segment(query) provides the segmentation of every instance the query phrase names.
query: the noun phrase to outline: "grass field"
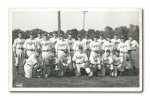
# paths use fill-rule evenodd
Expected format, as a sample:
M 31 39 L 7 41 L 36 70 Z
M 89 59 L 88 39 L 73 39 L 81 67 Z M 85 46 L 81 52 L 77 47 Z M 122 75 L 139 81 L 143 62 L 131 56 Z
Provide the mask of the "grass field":
M 89 77 L 85 75 L 84 75 L 80 77 L 74 77 L 76 76 L 70 77 L 51 77 L 47 79 L 37 78 L 27 79 L 22 76 L 17 75 L 15 72 L 15 67 L 13 67 L 13 86 L 16 87 L 17 87 L 16 84 L 20 84 L 20 82 L 23 86 L 24 87 L 55 87 L 139 87 L 139 74 L 135 75 L 133 75 L 133 71 L 131 70 L 129 74 L 129 76 L 120 76 L 113 78 L 108 76 L 102 77 Z M 137 60 L 137 67 L 140 67 L 138 66 L 139 61 Z M 138 71 L 139 68 L 137 68 L 136 72 L 138 73 L 139 69 Z M 139 56 L 137 56 L 137 59 L 138 59 Z

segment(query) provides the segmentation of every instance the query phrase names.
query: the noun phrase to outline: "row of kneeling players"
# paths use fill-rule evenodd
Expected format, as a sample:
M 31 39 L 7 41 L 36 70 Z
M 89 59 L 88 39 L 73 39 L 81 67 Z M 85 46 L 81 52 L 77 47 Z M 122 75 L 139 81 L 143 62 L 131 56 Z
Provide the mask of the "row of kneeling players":
M 62 34 L 58 39 L 54 33 L 54 38 L 50 38 L 45 34 L 44 33 L 42 38 L 40 33 L 37 38 L 34 38 L 33 34 L 31 32 L 30 37 L 30 38 L 26 40 L 23 39 L 22 34 L 23 33 L 18 33 L 19 38 L 15 39 L 13 46 L 14 56 L 15 54 L 15 60 L 16 72 L 19 73 L 19 69 L 23 67 L 26 79 L 35 76 L 48 78 L 51 74 L 51 73 L 55 73 L 55 75 L 62 76 L 66 73 L 71 72 L 75 73 L 76 77 L 81 75 L 81 68 L 85 69 L 85 70 L 89 77 L 96 73 L 97 76 L 105 76 L 105 73 L 108 68 L 111 76 L 117 76 L 119 71 L 120 76 L 126 70 L 127 73 L 131 67 L 132 68 L 133 67 L 135 73 L 135 66 L 136 50 L 138 46 L 138 43 L 129 36 L 129 40 L 125 41 L 124 37 L 121 37 L 119 40 L 115 34 L 114 39 L 107 37 L 107 40 L 103 39 L 103 35 L 100 35 L 100 38 L 97 36 L 94 37 L 93 40 L 89 39 L 88 35 L 87 34 L 83 40 L 79 34 L 77 42 L 76 40 L 72 38 L 72 34 L 69 34 L 68 38 L 64 40 L 64 36 Z

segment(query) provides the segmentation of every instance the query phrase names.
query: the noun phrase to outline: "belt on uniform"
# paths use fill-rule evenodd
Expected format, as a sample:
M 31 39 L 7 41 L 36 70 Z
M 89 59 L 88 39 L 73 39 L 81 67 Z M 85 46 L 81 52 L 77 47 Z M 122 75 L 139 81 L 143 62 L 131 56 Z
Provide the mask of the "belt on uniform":
M 126 52 L 119 52 L 122 53 L 128 53 Z
M 28 64 L 26 64 L 30 66 L 32 65 Z
M 48 52 L 52 50 L 50 50 L 41 50 L 44 52 Z
M 84 62 L 82 63 L 75 63 L 77 64 L 81 64 L 86 63 Z
M 132 51 L 136 51 L 136 49 L 131 49 L 133 50 L 129 50 Z
M 36 51 L 33 49 L 26 49 L 29 51 Z
M 17 48 L 20 50 L 24 50 L 24 48 Z
M 70 51 L 75 51 L 72 49 L 70 49 Z
M 62 51 L 66 51 L 63 49 L 58 49 L 58 50 Z

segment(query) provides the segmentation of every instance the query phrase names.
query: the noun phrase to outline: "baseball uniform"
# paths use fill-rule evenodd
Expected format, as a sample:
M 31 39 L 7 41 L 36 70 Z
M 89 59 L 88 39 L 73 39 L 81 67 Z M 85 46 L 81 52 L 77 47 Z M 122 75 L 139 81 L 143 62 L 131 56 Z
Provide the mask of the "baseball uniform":
M 85 46 L 85 51 L 89 59 L 90 53 L 90 44 L 92 41 L 92 39 L 87 39 L 85 38 L 82 40 Z
M 132 65 L 135 66 L 136 66 L 136 57 L 137 59 L 136 55 L 136 51 L 138 47 L 139 46 L 137 41 L 135 40 L 129 41 L 131 40 L 127 40 L 126 42 L 130 47 L 131 53 L 130 51 L 131 55 Z
M 73 49 L 75 52 L 79 50 L 79 46 L 83 46 L 83 50 L 85 50 L 85 46 L 83 41 L 81 41 L 77 40 L 77 42 L 76 40 L 73 46 Z
M 21 72 L 19 71 L 23 72 L 23 65 L 25 61 L 24 56 L 24 50 L 23 46 L 25 42 L 25 39 L 22 39 L 19 38 L 15 39 L 15 40 L 13 44 L 13 50 L 16 54 L 17 56 L 15 58 L 15 66 L 19 66 L 18 67 L 17 71 Z
M 73 39 L 66 39 L 67 42 L 69 46 L 70 51 L 70 55 L 72 58 L 74 53 L 73 46 L 76 40 L 72 38 Z
M 120 39 L 116 39 L 115 38 L 111 39 L 111 42 L 114 43 L 114 49 L 117 49 L 118 45 L 121 41 Z
M 113 59 L 111 55 L 107 56 L 106 53 L 102 55 L 101 60 L 101 76 L 105 76 L 106 69 L 108 69 L 112 70 L 113 69 L 113 65 L 112 62 L 113 64 Z
M 55 37 L 57 38 L 53 37 L 50 39 L 54 45 L 58 42 L 56 41 L 59 41 L 59 38 Z
M 108 50 L 109 49 L 112 56 L 112 53 L 114 49 L 114 43 L 106 41 L 106 42 L 103 43 L 103 45 L 102 49 L 106 52 L 106 50 Z
M 40 45 L 38 41 L 35 39 L 30 39 L 30 38 L 26 40 L 23 47 L 27 50 L 26 53 L 28 56 L 29 57 L 31 57 L 29 56 L 33 54 L 31 53 L 33 53 L 38 49 L 40 49 Z
M 83 68 L 85 69 L 88 74 L 90 73 L 90 69 L 86 67 L 86 64 L 88 60 L 88 58 L 86 54 L 87 53 L 81 52 L 75 52 L 75 53 L 72 60 L 76 63 L 75 64 L 76 68 L 75 67 L 76 71 L 76 76 L 80 76 L 81 74 L 80 69 Z

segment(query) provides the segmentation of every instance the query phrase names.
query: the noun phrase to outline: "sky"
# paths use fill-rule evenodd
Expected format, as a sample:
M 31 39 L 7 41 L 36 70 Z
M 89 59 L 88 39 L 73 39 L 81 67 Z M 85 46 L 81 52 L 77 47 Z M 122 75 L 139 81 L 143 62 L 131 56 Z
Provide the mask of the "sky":
M 88 11 L 86 15 L 85 16 L 85 30 L 91 29 L 100 30 L 104 30 L 105 27 L 108 26 L 112 27 L 113 29 L 120 26 L 125 26 L 129 27 L 130 24 L 139 25 L 139 12 L 137 11 Z M 18 29 L 18 28 L 24 31 L 32 29 L 39 28 L 46 31 L 50 32 L 56 30 L 57 30 L 58 24 L 57 11 L 13 11 L 12 14 L 12 29 Z M 75 28 L 79 30 L 81 30 L 83 27 L 83 16 L 82 11 L 61 11 L 61 29 L 65 31 L 69 29 L 73 29 Z

